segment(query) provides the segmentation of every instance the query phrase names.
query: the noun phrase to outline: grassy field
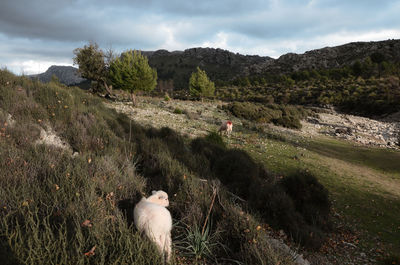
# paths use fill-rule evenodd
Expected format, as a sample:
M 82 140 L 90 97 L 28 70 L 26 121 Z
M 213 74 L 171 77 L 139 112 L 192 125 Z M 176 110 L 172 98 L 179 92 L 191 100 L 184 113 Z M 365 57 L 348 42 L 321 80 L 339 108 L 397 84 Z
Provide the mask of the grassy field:
M 312 172 L 329 191 L 334 208 L 349 226 L 360 233 L 360 247 L 368 253 L 382 257 L 400 252 L 400 152 L 390 150 L 360 146 L 347 142 L 325 137 L 314 138 L 288 137 L 283 141 L 268 138 L 261 133 L 246 134 L 242 133 L 229 140 L 232 145 L 241 145 L 258 160 L 263 162 L 269 170 L 289 174 L 300 169 L 306 169 Z

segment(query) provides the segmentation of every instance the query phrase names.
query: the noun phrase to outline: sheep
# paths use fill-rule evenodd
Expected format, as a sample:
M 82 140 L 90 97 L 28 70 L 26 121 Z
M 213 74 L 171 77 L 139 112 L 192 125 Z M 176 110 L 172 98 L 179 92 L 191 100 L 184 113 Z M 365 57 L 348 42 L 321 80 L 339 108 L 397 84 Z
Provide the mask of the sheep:
M 158 191 L 152 191 L 152 195 L 147 198 L 143 197 L 139 203 L 137 203 L 134 209 L 134 223 L 139 232 L 144 232 L 147 237 L 156 244 L 157 248 L 165 261 L 165 252 L 167 255 L 167 262 L 169 262 L 171 257 L 171 246 L 172 242 L 171 239 L 172 219 L 169 211 L 165 208 L 169 206 L 168 194 L 165 192 L 160 190 Z
M 222 135 L 223 132 L 227 132 L 226 133 L 229 137 L 230 135 L 231 134 L 233 125 L 231 121 L 229 120 L 225 121 L 224 120 L 221 124 L 220 128 L 219 128 L 218 132 Z

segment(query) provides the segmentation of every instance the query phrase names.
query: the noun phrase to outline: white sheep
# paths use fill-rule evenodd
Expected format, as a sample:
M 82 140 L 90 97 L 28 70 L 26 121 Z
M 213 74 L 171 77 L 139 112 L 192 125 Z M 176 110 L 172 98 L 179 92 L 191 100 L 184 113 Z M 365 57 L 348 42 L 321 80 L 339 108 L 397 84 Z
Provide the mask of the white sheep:
M 134 209 L 134 221 L 135 225 L 140 232 L 144 232 L 148 238 L 156 244 L 159 251 L 165 260 L 165 252 L 167 255 L 167 261 L 169 262 L 171 255 L 171 246 L 172 242 L 171 239 L 172 219 L 169 211 L 165 208 L 169 206 L 168 194 L 165 192 L 160 190 L 158 191 L 152 191 L 152 195 L 147 198 L 143 197 L 139 203 L 137 203 Z
M 223 132 L 227 132 L 226 133 L 229 137 L 230 135 L 231 134 L 233 125 L 231 121 L 229 120 L 225 121 L 224 120 L 221 124 L 220 128 L 219 128 L 218 132 L 222 135 Z

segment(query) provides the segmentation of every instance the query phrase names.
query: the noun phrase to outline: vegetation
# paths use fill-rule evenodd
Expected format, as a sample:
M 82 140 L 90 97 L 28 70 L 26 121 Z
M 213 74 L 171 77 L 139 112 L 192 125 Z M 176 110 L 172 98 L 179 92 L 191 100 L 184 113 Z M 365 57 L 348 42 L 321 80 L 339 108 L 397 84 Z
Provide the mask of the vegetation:
M 160 264 L 160 259 L 153 245 L 139 234 L 132 226 L 132 214 L 134 205 L 142 195 L 154 189 L 164 189 L 173 197 L 170 209 L 175 220 L 181 220 L 190 227 L 209 221 L 213 224 L 202 232 L 202 236 L 219 233 L 219 242 L 228 242 L 223 246 L 215 243 L 212 237 L 203 238 L 200 245 L 207 247 L 211 252 L 201 252 L 187 259 L 211 258 L 220 262 L 226 261 L 256 264 L 268 263 L 293 264 L 290 257 L 269 245 L 267 231 L 253 229 L 263 222 L 232 201 L 232 193 L 211 174 L 205 181 L 201 179 L 214 170 L 208 166 L 212 161 L 199 153 L 194 152 L 186 139 L 168 128 L 156 129 L 143 127 L 122 115 L 105 107 L 102 101 L 76 88 L 68 88 L 52 83 L 44 84 L 21 77 L 16 77 L 6 71 L 0 71 L 1 134 L 0 139 L 0 234 L 2 238 L 0 254 L 3 264 L 38 264 L 50 262 L 61 264 L 95 264 L 99 263 L 114 264 Z M 72 148 L 62 148 L 37 142 L 42 131 L 50 128 Z M 208 148 L 215 148 L 224 153 L 231 152 L 214 141 L 209 143 L 207 139 L 197 139 L 207 143 L 200 149 L 205 155 Z M 178 251 L 176 261 L 187 254 Z M 188 232 L 188 242 L 193 245 L 192 235 Z M 179 229 L 174 230 L 174 239 L 178 236 Z M 242 232 L 250 228 L 255 231 L 248 233 Z M 199 231 L 194 231 L 196 239 Z
M 363 233 L 359 240 L 345 241 L 367 249 L 376 248 L 377 239 L 382 249 L 392 249 L 396 255 L 388 256 L 385 262 L 389 264 L 398 260 L 399 218 L 400 201 L 397 181 L 399 176 L 398 153 L 375 148 L 355 148 L 350 144 L 331 140 L 293 138 L 259 131 L 248 132 L 245 127 L 237 126 L 235 136 L 225 140 L 215 133 L 193 140 L 183 137 L 169 128 L 146 128 L 105 107 L 101 100 L 74 88 L 66 88 L 55 81 L 46 84 L 13 75 L 4 69 L 0 74 L 0 198 L 0 259 L 6 264 L 28 263 L 35 264 L 50 260 L 59 263 L 156 264 L 160 262 L 153 245 L 138 234 L 132 226 L 132 212 L 134 204 L 142 194 L 154 189 L 165 189 L 170 195 L 172 216 L 185 225 L 173 229 L 174 242 L 178 243 L 175 260 L 178 264 L 197 263 L 293 264 L 291 259 L 271 246 L 268 227 L 284 230 L 287 235 L 308 248 L 320 249 L 332 227 L 329 214 L 332 204 L 334 213 Z M 285 105 L 241 102 L 237 107 L 246 119 L 257 121 L 257 111 L 266 108 L 278 112 Z M 35 143 L 48 125 L 71 146 L 71 150 Z M 302 109 L 294 106 L 289 115 L 301 117 Z
M 134 94 L 138 91 L 152 91 L 156 87 L 157 83 L 157 74 L 156 70 L 151 68 L 148 64 L 147 56 L 142 55 L 140 51 L 127 51 L 122 54 L 120 58 L 114 59 L 111 63 L 109 72 L 109 76 L 112 83 L 115 88 L 125 90 L 130 92 L 132 96 L 132 102 L 136 103 Z
M 211 97 L 214 95 L 215 87 L 214 83 L 208 79 L 206 72 L 197 67 L 197 68 L 196 72 L 193 72 L 190 78 L 189 83 L 189 90 L 191 95 L 195 97 Z
M 111 91 L 107 84 L 107 78 L 108 68 L 105 59 L 105 53 L 100 49 L 96 43 L 91 43 L 88 45 L 86 45 L 82 48 L 78 48 L 74 50 L 75 57 L 73 59 L 75 65 L 76 63 L 79 67 L 79 72 L 82 77 L 93 81 L 91 88 L 95 91 L 103 91 L 105 88 L 110 95 Z
M 301 125 L 300 121 L 310 115 L 312 115 L 311 111 L 305 109 L 300 106 L 286 105 L 269 104 L 265 104 L 246 102 L 234 102 L 224 106 L 224 109 L 228 110 L 237 117 L 242 118 L 259 123 L 274 123 L 274 124 L 289 128 L 300 129 Z
M 266 103 L 312 105 L 318 105 L 322 106 L 331 105 L 337 106 L 346 112 L 359 114 L 367 116 L 386 114 L 399 111 L 400 89 L 399 76 L 400 78 L 400 63 L 385 61 L 381 54 L 375 53 L 362 62 L 358 61 L 352 65 L 339 68 L 297 71 L 290 74 L 273 75 L 268 73 L 261 75 L 245 77 L 240 77 L 230 82 L 216 82 L 222 85 L 217 88 L 216 96 L 221 99 L 228 100 L 261 102 Z

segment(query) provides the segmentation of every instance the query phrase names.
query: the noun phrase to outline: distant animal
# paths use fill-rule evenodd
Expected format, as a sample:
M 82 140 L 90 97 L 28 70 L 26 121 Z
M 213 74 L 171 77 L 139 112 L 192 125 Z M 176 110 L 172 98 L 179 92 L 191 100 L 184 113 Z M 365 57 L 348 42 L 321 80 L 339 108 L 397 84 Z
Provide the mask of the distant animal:
M 144 232 L 147 237 L 156 244 L 157 248 L 165 261 L 166 257 L 168 263 L 171 257 L 171 246 L 172 242 L 171 238 L 172 220 L 170 212 L 165 208 L 169 206 L 168 194 L 165 192 L 160 190 L 158 191 L 152 191 L 152 195 L 147 198 L 143 197 L 139 203 L 137 203 L 134 209 L 134 222 L 136 227 L 140 232 Z
M 221 124 L 220 128 L 219 128 L 218 132 L 222 135 L 223 132 L 225 132 L 229 137 L 230 135 L 231 134 L 233 125 L 231 121 L 229 120 L 225 121 L 224 120 Z

